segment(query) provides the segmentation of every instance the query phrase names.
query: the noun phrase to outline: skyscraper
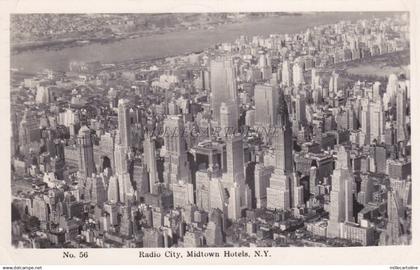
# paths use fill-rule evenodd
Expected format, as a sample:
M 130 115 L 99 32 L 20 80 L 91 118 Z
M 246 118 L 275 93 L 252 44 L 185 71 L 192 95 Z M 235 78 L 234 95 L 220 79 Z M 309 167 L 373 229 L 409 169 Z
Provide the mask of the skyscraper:
M 152 194 L 156 194 L 157 190 L 156 183 L 158 183 L 159 182 L 157 169 L 155 147 L 155 142 L 153 138 L 149 136 L 146 136 L 143 143 L 144 153 L 144 158 L 146 166 L 146 170 L 148 174 L 148 178 L 149 182 L 148 184 L 149 188 L 149 192 Z
M 330 204 L 329 219 L 327 233 L 329 237 L 340 237 L 341 232 L 340 223 L 349 222 L 353 222 L 353 184 L 354 178 L 349 168 L 350 162 L 350 156 L 348 151 L 342 146 L 340 146 L 337 155 L 336 167 L 333 172 L 332 179 L 332 190 L 330 196 Z
M 131 129 L 130 116 L 129 101 L 126 99 L 120 99 L 118 103 L 118 128 L 120 139 L 120 143 L 122 146 L 127 147 L 131 146 Z
M 115 203 L 119 202 L 119 185 L 118 178 L 115 176 L 111 176 L 110 178 L 107 192 L 108 198 L 109 201 Z
M 258 162 L 255 166 L 254 176 L 255 182 L 255 193 L 256 207 L 259 208 L 266 207 L 267 205 L 267 188 L 269 184 L 270 177 L 273 171 L 272 167 L 266 167 L 259 163 Z
M 222 102 L 220 108 L 220 126 L 223 137 L 224 136 L 236 131 L 238 126 L 238 109 L 236 104 L 232 102 Z
M 273 139 L 275 158 L 276 169 L 283 172 L 287 175 L 293 171 L 293 162 L 292 149 L 293 145 L 292 132 L 290 122 L 287 116 L 284 120 L 280 120 L 280 123 L 276 127 L 276 133 Z M 286 121 L 283 125 L 282 121 Z
M 405 141 L 407 139 L 406 120 L 407 92 L 404 84 L 399 86 L 397 90 L 397 107 L 396 111 L 397 117 L 396 116 L 397 123 L 396 127 L 397 131 L 397 142 Z
M 282 84 L 285 86 L 291 86 L 292 82 L 292 72 L 291 67 L 288 60 L 284 60 L 282 64 Z
M 164 176 L 164 180 L 167 186 L 171 189 L 171 184 L 179 182 L 190 183 L 191 179 L 188 163 L 187 156 L 186 144 L 184 134 L 184 127 L 183 120 L 178 116 L 169 116 L 165 119 L 164 124 L 165 133 L 164 136 L 165 153 Z
M 232 135 L 227 138 L 226 143 L 227 167 L 227 171 L 224 177 L 225 180 L 231 182 L 236 182 L 240 184 L 244 184 L 245 179 L 244 170 L 244 156 L 243 141 L 241 135 Z
M 91 177 L 94 172 L 95 174 L 95 167 L 93 151 L 93 144 L 90 130 L 87 126 L 83 126 L 79 131 L 77 139 L 78 139 L 79 159 L 79 165 L 78 163 L 80 173 L 87 177 Z
M 362 99 L 361 121 L 361 128 L 363 137 L 362 144 L 370 144 L 371 142 L 370 134 L 371 136 L 370 127 L 370 103 L 369 99 L 365 98 L 367 99 Z
M 107 194 L 105 186 L 106 186 L 103 175 L 96 175 L 92 177 L 91 196 L 91 203 L 94 205 L 100 205 L 100 206 L 105 202 L 107 201 Z
M 218 123 L 220 123 L 220 107 L 222 102 L 232 102 L 236 105 L 238 100 L 237 93 L 236 76 L 234 68 L 232 58 L 221 58 L 211 61 L 210 67 L 211 87 L 211 107 L 213 115 L 213 119 Z
M 115 144 L 114 154 L 115 164 L 115 174 L 118 175 L 128 172 L 128 159 L 126 150 L 128 150 L 123 145 L 119 144 Z
M 27 110 L 25 110 L 21 121 L 19 125 L 19 141 L 20 145 L 24 146 L 28 145 L 32 142 L 39 141 L 41 137 L 41 134 L 39 126 L 39 120 L 31 111 Z
M 300 86 L 299 85 L 304 83 L 303 71 L 303 67 L 302 66 L 299 62 L 295 62 L 293 66 L 293 85 L 296 87 Z
M 299 124 L 304 125 L 306 124 L 306 101 L 305 96 L 299 93 L 296 98 L 295 106 L 296 108 L 296 120 L 297 120 Z
M 329 83 L 329 90 L 330 94 L 332 93 L 337 94 L 338 90 L 339 76 L 334 70 L 333 73 L 331 75 Z
M 255 109 L 255 125 L 259 127 L 272 127 L 277 121 L 277 111 L 279 90 L 277 87 L 270 85 L 267 84 L 263 85 L 257 85 L 254 91 Z
M 396 102 L 396 97 L 399 81 L 398 82 L 398 77 L 394 74 L 390 74 L 388 78 L 387 86 L 386 87 L 386 91 L 383 97 L 383 102 L 386 110 L 390 109 L 389 105 L 392 106 L 394 106 Z
M 377 99 L 377 101 L 370 104 L 370 140 L 375 140 L 376 138 L 377 142 L 382 142 L 383 137 L 384 133 L 385 124 L 384 109 L 382 101 L 382 99 Z
M 403 214 L 402 200 L 398 195 L 396 191 L 388 191 L 387 206 L 387 217 L 388 215 L 386 230 L 382 233 L 381 238 L 381 244 L 386 245 L 390 245 L 403 244 L 401 236 L 404 234 L 403 225 L 401 221 Z
M 227 190 L 229 195 L 228 206 L 228 217 L 233 220 L 240 218 L 242 210 L 243 210 L 251 206 L 251 191 L 245 182 L 244 153 L 242 136 L 239 134 L 228 136 L 226 140 L 227 168 L 227 172 L 223 174 L 222 181 L 223 187 Z
M 293 145 L 291 125 L 289 120 L 287 106 L 285 103 L 284 97 L 282 94 L 279 99 L 278 114 L 278 122 L 276 126 L 276 131 L 275 136 L 273 139 L 275 159 L 275 169 L 273 174 L 271 175 L 269 187 L 267 189 L 267 208 L 271 209 L 286 210 L 290 209 L 291 205 L 292 196 L 290 188 L 291 179 L 290 178 L 293 171 L 293 163 L 292 149 Z

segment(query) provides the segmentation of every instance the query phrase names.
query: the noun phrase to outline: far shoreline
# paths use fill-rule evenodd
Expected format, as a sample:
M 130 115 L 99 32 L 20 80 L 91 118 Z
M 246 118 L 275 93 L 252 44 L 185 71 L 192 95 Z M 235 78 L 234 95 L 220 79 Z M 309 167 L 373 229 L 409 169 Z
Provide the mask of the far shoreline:
M 276 15 L 267 16 L 252 18 L 248 17 L 240 21 L 235 21 L 217 25 L 215 26 L 211 24 L 207 25 L 208 28 L 187 29 L 183 28 L 174 28 L 164 29 L 153 32 L 136 32 L 128 33 L 119 36 L 114 34 L 109 36 L 97 37 L 83 37 L 85 36 L 70 38 L 64 38 L 53 40 L 45 40 L 25 42 L 14 44 L 11 43 L 11 47 L 10 51 L 12 55 L 18 55 L 24 52 L 30 52 L 38 50 L 54 50 L 58 51 L 64 49 L 72 47 L 81 47 L 92 44 L 106 44 L 130 39 L 134 39 L 146 37 L 150 37 L 162 35 L 173 32 L 178 32 L 180 33 L 192 31 L 211 31 L 224 26 L 231 26 L 258 21 L 274 17 L 295 16 L 300 16 L 304 15 L 303 13 L 293 12 L 289 13 L 283 12 L 275 12 Z M 308 13 L 309 15 L 314 13 Z

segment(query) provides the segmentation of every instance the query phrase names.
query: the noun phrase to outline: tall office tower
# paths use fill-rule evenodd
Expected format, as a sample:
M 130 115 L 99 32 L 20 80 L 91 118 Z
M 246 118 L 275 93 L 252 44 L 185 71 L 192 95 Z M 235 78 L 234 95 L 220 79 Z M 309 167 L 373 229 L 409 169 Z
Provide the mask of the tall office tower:
M 295 62 L 293 66 L 293 77 L 292 75 L 293 81 L 293 85 L 296 87 L 300 86 L 299 85 L 304 83 L 303 69 L 302 65 L 298 62 Z
M 406 118 L 407 100 L 407 92 L 405 87 L 398 87 L 397 92 L 397 97 L 396 120 L 397 138 L 397 142 L 399 142 L 407 140 Z
M 173 203 L 174 207 L 178 207 L 185 208 L 186 206 L 194 203 L 194 191 L 193 184 L 191 183 L 187 183 L 180 182 L 176 183 L 173 183 L 172 185 L 173 199 Z
M 351 104 L 347 106 L 346 106 L 345 110 L 347 119 L 347 129 L 352 130 L 356 130 L 357 128 L 357 121 L 354 109 L 352 105 Z
M 50 87 L 46 86 L 38 86 L 36 91 L 36 95 L 35 99 L 36 103 L 42 103 L 47 104 L 51 102 L 52 96 Z
M 106 202 L 104 205 L 104 210 L 109 216 L 109 221 L 112 226 L 118 225 L 118 208 L 117 204 L 116 204 L 110 200 L 110 202 Z
M 317 69 L 313 68 L 311 71 L 311 88 L 312 90 L 318 88 L 322 87 L 321 77 L 320 76 L 317 71 Z
M 271 209 L 288 210 L 290 209 L 292 196 L 290 188 L 290 184 L 291 180 L 290 176 L 293 171 L 293 160 L 292 151 L 293 143 L 291 125 L 288 116 L 287 104 L 285 102 L 284 97 L 282 94 L 279 99 L 278 116 L 278 122 L 276 126 L 276 135 L 273 139 L 275 158 L 275 169 L 273 174 L 271 175 L 269 187 L 267 189 L 267 208 Z
M 357 201 L 361 204 L 366 205 L 370 202 L 371 202 L 373 198 L 373 194 L 374 190 L 373 181 L 369 176 L 368 174 L 361 174 L 361 178 L 360 189 L 359 193 L 357 195 Z
M 295 171 L 292 175 L 291 180 L 291 191 L 293 195 L 291 197 L 291 207 L 294 208 L 301 208 L 304 203 L 304 194 L 303 185 L 300 184 L 300 180 L 297 175 Z
M 384 108 L 383 106 L 382 99 L 377 99 L 376 102 L 371 103 L 370 106 L 370 140 L 372 141 L 376 139 L 378 143 L 383 141 L 384 130 L 385 126 Z
M 164 175 L 164 180 L 167 186 L 171 189 L 171 185 L 180 182 L 187 183 L 191 183 L 191 178 L 188 163 L 187 155 L 185 138 L 184 134 L 184 126 L 182 118 L 178 116 L 168 116 L 164 121 L 164 128 L 165 132 L 164 137 L 165 152 Z
M 329 220 L 327 230 L 328 237 L 340 237 L 341 234 L 340 223 L 349 222 L 353 221 L 353 177 L 350 167 L 350 156 L 348 151 L 342 146 L 340 146 L 337 155 L 336 167 L 333 172 L 332 179 L 332 189 L 330 195 L 330 205 Z
M 131 178 L 129 173 L 127 172 L 120 174 L 116 177 L 118 177 L 118 181 L 119 187 L 118 186 L 119 194 L 119 198 L 121 202 L 125 203 L 129 201 L 134 195 L 134 189 L 131 182 Z
M 133 233 L 133 225 L 131 211 L 131 206 L 127 205 L 128 206 L 122 206 L 121 208 L 122 214 L 120 226 L 120 234 L 124 236 L 127 236 L 131 237 Z
M 238 135 L 231 135 L 226 138 L 227 172 L 223 176 L 222 181 L 224 188 L 228 190 L 229 195 L 228 206 L 228 217 L 233 220 L 236 220 L 241 217 L 241 212 L 245 209 L 251 207 L 251 191 L 245 182 L 244 163 L 244 153 L 242 137 L 239 133 Z
M 260 54 L 259 60 L 258 64 L 260 68 L 263 68 L 267 66 L 267 59 L 266 55 L 262 53 L 263 54 Z
M 263 85 L 257 85 L 254 90 L 255 110 L 255 125 L 259 127 L 267 127 L 265 128 L 272 127 L 277 121 L 277 111 L 279 90 L 277 87 L 270 85 L 267 84 Z
M 312 68 L 311 71 L 311 89 L 315 89 L 316 88 L 315 85 L 316 81 L 317 71 L 315 68 Z
M 227 171 L 224 176 L 224 180 L 232 183 L 236 182 L 241 185 L 245 183 L 244 164 L 244 156 L 243 141 L 241 135 L 232 135 L 227 138 L 226 143 L 227 167 Z
M 289 210 L 291 206 L 291 198 L 290 181 L 291 183 L 290 175 L 291 174 L 287 175 L 282 171 L 277 168 L 276 167 L 273 173 L 270 178 L 269 185 L 267 188 L 267 208 L 270 209 L 285 210 Z
M 78 164 L 81 174 L 87 177 L 91 177 L 94 172 L 95 174 L 95 167 L 93 149 L 93 144 L 90 129 L 86 126 L 82 126 L 80 130 L 79 131 L 78 136 L 79 160 L 79 164 Z
M 196 204 L 199 208 L 204 210 L 205 211 L 210 211 L 210 187 L 211 175 L 209 172 L 203 171 L 197 171 L 196 174 Z
M 249 127 L 253 127 L 255 125 L 256 111 L 257 110 L 249 110 L 246 112 L 245 121 L 245 125 Z
M 306 123 L 306 100 L 304 95 L 300 94 L 298 94 L 296 98 L 295 106 L 296 108 L 296 119 L 300 125 L 305 125 Z
M 375 100 L 375 101 L 380 99 L 382 100 L 381 83 L 378 81 L 376 81 L 373 85 L 373 100 Z
M 41 134 L 39 126 L 39 120 L 31 111 L 27 110 L 25 110 L 22 120 L 20 121 L 19 128 L 19 143 L 21 146 L 25 146 L 30 144 L 31 142 L 40 141 L 41 137 Z
M 111 176 L 109 180 L 109 183 L 107 193 L 108 197 L 108 201 L 115 203 L 119 202 L 119 193 L 120 195 L 119 188 L 119 184 L 118 177 L 116 176 Z
M 387 110 L 391 107 L 388 106 L 394 106 L 396 102 L 396 96 L 399 82 L 398 77 L 394 74 L 390 74 L 388 78 L 387 86 L 386 87 L 386 91 L 383 97 L 383 101 L 385 108 L 385 110 Z
M 223 213 L 218 209 L 212 209 L 209 219 L 209 220 L 205 233 L 206 242 L 208 246 L 214 246 L 218 247 L 223 246 L 224 242 L 223 231 Z
M 256 207 L 259 208 L 263 208 L 267 206 L 267 188 L 269 184 L 270 177 L 273 171 L 273 167 L 266 167 L 262 165 L 264 164 L 257 163 L 255 166 L 254 176 L 255 182 L 255 193 Z
M 310 169 L 309 180 L 309 190 L 311 194 L 318 195 L 318 186 L 317 188 L 318 182 L 318 170 L 316 166 L 312 166 Z
M 218 209 L 222 211 L 225 215 L 228 211 L 227 204 L 228 206 L 228 200 L 227 200 L 225 195 L 226 193 L 221 178 L 212 178 L 209 182 L 209 208 L 212 209 Z
M 147 135 L 146 136 L 143 143 L 144 153 L 144 157 L 148 179 L 149 192 L 152 194 L 157 194 L 157 188 L 156 184 L 159 182 L 157 169 L 156 156 L 155 142 L 153 138 Z
M 238 104 L 236 77 L 232 59 L 230 58 L 222 58 L 211 61 L 210 67 L 211 87 L 211 107 L 213 115 L 213 119 L 219 123 L 220 123 L 220 107 L 222 102 L 227 102 L 231 101 L 235 104 Z
M 224 103 L 226 102 L 222 102 L 220 108 L 220 126 L 223 137 L 224 136 L 228 135 L 228 134 L 236 131 L 238 127 L 238 111 L 237 104 L 230 102 Z
M 329 92 L 332 93 L 337 94 L 338 90 L 339 76 L 340 75 L 334 72 L 336 71 L 333 71 L 333 72 L 330 79 L 329 86 Z
M 115 174 L 118 175 L 128 172 L 128 162 L 127 151 L 126 153 L 127 148 L 120 144 L 115 144 L 114 152 L 115 168 Z
M 108 200 L 107 195 L 106 188 L 106 184 L 104 180 L 104 176 L 102 175 L 96 175 L 92 177 L 91 194 L 91 202 L 93 205 L 97 205 L 101 206 L 102 204 Z
M 129 112 L 130 114 L 129 101 L 126 99 L 120 99 L 118 103 L 118 128 L 120 139 L 120 144 L 125 147 L 130 147 L 131 145 L 131 128 L 130 119 Z
M 292 84 L 292 72 L 290 64 L 288 60 L 284 60 L 282 66 L 282 84 L 285 86 L 291 86 Z
M 372 142 L 370 136 L 371 132 L 370 131 L 370 101 L 366 98 L 367 99 L 362 99 L 361 122 L 361 126 L 362 134 L 364 137 L 364 139 L 362 139 L 362 144 L 369 144 Z
M 388 220 L 386 230 L 381 237 L 381 244 L 386 245 L 390 245 L 403 244 L 401 235 L 402 236 L 404 232 L 403 228 L 403 224 L 400 222 L 403 217 L 403 212 L 402 201 L 398 195 L 396 191 L 388 191 L 387 208 L 387 212 Z
M 275 158 L 276 169 L 287 174 L 292 173 L 293 169 L 293 158 L 292 154 L 293 142 L 291 126 L 288 114 L 287 108 L 285 103 L 283 96 L 280 100 L 278 112 L 278 121 L 276 125 L 276 133 L 273 139 Z

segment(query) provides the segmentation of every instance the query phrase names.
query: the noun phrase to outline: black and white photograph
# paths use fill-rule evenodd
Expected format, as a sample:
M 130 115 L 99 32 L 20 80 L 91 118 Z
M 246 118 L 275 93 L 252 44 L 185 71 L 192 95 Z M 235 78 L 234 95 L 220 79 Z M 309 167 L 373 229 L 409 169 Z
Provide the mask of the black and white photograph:
M 411 167 L 409 46 L 408 13 L 326 12 L 302 13 L 55 14 L 11 14 L 11 119 L 13 135 L 11 140 L 12 242 L 17 248 L 246 247 L 410 245 L 411 236 Z
M 311 252 L 381 250 L 391 247 L 411 247 L 413 243 L 415 207 L 412 176 L 414 124 L 412 120 L 416 91 L 412 81 L 413 12 L 395 10 L 377 11 L 283 10 L 215 11 L 209 8 L 205 11 L 101 12 L 17 12 L 8 14 L 8 69 L 8 113 L 2 123 L 11 133 L 7 135 L 10 154 L 4 153 L 2 161 L 10 171 L 3 171 L 3 194 L 11 200 L 1 208 L 10 214 L 2 223 L 12 253 L 51 251 L 61 260 L 89 260 L 91 249 L 97 254 L 108 249 L 133 251 L 137 260 L 203 260 L 220 259 L 279 260 L 281 252 Z

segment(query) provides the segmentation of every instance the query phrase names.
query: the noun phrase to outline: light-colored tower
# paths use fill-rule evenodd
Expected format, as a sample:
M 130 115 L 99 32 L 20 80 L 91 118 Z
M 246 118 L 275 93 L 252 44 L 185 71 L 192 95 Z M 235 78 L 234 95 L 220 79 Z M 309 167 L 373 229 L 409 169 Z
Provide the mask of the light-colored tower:
M 254 92 L 255 108 L 256 108 L 255 113 L 255 125 L 259 127 L 272 127 L 277 121 L 277 114 L 278 100 L 279 90 L 277 87 L 270 85 L 257 85 Z
M 282 65 L 282 84 L 285 86 L 291 86 L 292 82 L 292 72 L 290 64 L 288 60 L 285 60 Z
M 384 109 L 382 101 L 382 99 L 377 99 L 377 101 L 370 104 L 370 139 L 372 140 L 376 139 L 378 143 L 382 141 L 382 135 L 384 134 L 385 122 L 384 113 Z
M 398 89 L 397 90 L 397 107 L 396 111 L 397 117 L 396 116 L 397 124 L 397 141 L 399 142 L 404 141 L 407 139 L 406 118 L 407 95 L 407 93 L 405 85 L 399 85 Z
M 210 67 L 211 75 L 210 73 L 211 81 L 211 107 L 213 114 L 213 119 L 219 123 L 220 123 L 220 107 L 222 102 L 228 102 L 230 101 L 237 105 L 238 101 L 237 93 L 236 76 L 233 63 L 231 58 L 222 58 L 211 61 Z
M 272 167 L 266 167 L 262 165 L 264 164 L 257 163 L 255 167 L 254 175 L 255 183 L 255 191 L 256 207 L 259 208 L 266 207 L 267 205 L 267 188 L 269 184 L 270 177 L 273 171 Z
M 251 206 L 251 192 L 249 188 L 245 183 L 244 160 L 244 153 L 242 136 L 238 134 L 228 136 L 226 140 L 227 168 L 227 172 L 223 174 L 222 181 L 223 187 L 229 192 L 228 207 L 228 217 L 233 220 L 236 220 L 241 217 L 241 211 Z
M 237 105 L 232 102 L 222 102 L 220 108 L 220 127 L 222 132 L 222 136 L 233 132 L 237 130 L 238 124 L 238 110 Z
M 303 69 L 302 65 L 298 62 L 295 62 L 293 66 L 293 85 L 296 87 L 300 86 L 299 85 L 304 83 L 303 70 Z
M 119 193 L 120 195 L 119 188 L 119 182 L 117 176 L 111 176 L 110 178 L 107 192 L 108 196 L 108 201 L 113 202 L 111 203 L 116 203 L 120 201 L 119 198 Z
M 338 90 L 339 76 L 334 70 L 331 76 L 329 84 L 329 92 L 337 94 Z
M 91 177 L 94 172 L 95 174 L 95 167 L 93 151 L 93 144 L 90 129 L 86 126 L 82 126 L 80 130 L 79 131 L 77 139 L 78 139 L 79 157 L 79 170 L 82 174 L 83 175 L 87 177 Z
M 183 120 L 178 116 L 168 116 L 164 121 L 164 127 L 165 131 L 164 138 L 165 151 L 164 178 L 165 183 L 171 188 L 171 184 L 174 184 L 178 182 L 189 183 L 191 182 L 190 174 L 187 157 L 186 143 L 185 141 Z
M 306 124 L 306 102 L 305 98 L 302 94 L 298 94 L 296 98 L 296 104 L 295 102 L 296 110 L 296 118 L 299 124 L 304 125 Z
M 130 117 L 129 115 L 130 111 L 129 106 L 129 101 L 126 99 L 120 99 L 118 103 L 118 127 L 120 139 L 120 144 L 125 147 L 127 147 L 131 146 L 131 140 Z
M 365 137 L 364 136 L 363 144 L 370 144 L 371 142 L 370 133 L 371 135 L 370 128 L 370 101 L 366 98 L 362 100 L 361 120 L 361 127 L 362 133 Z
M 273 174 L 271 175 L 269 187 L 267 189 L 267 208 L 271 209 L 286 210 L 290 210 L 292 197 L 290 186 L 291 180 L 291 174 L 293 171 L 293 162 L 292 151 L 293 143 L 291 126 L 288 115 L 287 104 L 285 104 L 284 96 L 281 96 L 278 113 L 278 123 L 276 126 L 276 135 L 273 140 L 275 155 L 275 169 Z
M 147 174 L 148 172 L 149 187 L 149 191 L 152 195 L 157 193 L 157 189 L 156 185 L 159 181 L 158 176 L 156 160 L 156 155 L 155 142 L 153 138 L 149 136 L 146 136 L 143 143 L 144 152 L 144 156 L 146 168 Z
M 341 234 L 340 223 L 353 221 L 353 176 L 349 168 L 350 164 L 350 156 L 348 151 L 342 146 L 340 146 L 337 156 L 336 166 L 332 176 L 332 190 L 330 196 L 330 204 L 329 221 L 327 231 L 328 237 L 340 237 Z

